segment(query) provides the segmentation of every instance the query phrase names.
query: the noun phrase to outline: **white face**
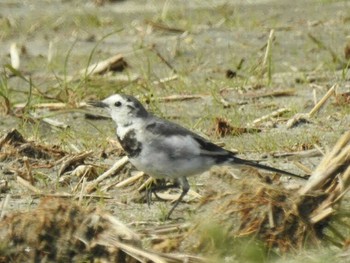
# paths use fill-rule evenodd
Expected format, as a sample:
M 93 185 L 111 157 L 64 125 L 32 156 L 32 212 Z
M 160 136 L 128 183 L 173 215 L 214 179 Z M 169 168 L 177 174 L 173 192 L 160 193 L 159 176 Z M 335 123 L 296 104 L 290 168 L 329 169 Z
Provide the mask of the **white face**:
M 113 120 L 118 124 L 124 125 L 130 122 L 132 118 L 140 118 L 145 117 L 149 114 L 147 112 L 140 102 L 135 98 L 131 96 L 118 94 L 114 94 L 107 98 L 102 101 L 102 106 L 106 108 L 109 112 Z

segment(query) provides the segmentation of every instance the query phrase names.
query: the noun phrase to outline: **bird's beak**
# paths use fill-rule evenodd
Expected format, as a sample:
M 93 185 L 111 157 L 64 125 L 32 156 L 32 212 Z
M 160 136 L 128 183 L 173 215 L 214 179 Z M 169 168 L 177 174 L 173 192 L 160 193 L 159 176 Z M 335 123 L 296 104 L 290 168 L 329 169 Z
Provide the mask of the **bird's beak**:
M 107 104 L 102 101 L 90 101 L 88 102 L 87 103 L 87 104 L 95 107 L 105 108 L 108 107 L 108 104 Z

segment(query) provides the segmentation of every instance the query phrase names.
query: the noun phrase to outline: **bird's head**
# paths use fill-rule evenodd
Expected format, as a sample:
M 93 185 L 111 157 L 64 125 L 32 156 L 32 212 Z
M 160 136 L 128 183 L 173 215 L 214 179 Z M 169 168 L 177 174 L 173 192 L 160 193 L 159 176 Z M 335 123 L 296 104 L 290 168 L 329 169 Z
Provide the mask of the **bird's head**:
M 119 125 L 128 124 L 126 123 L 132 122 L 132 119 L 137 118 L 144 118 L 148 116 L 148 113 L 141 103 L 134 97 L 132 96 L 120 94 L 114 94 L 101 101 L 88 102 L 91 105 L 97 107 L 105 108 L 110 114 L 113 120 Z

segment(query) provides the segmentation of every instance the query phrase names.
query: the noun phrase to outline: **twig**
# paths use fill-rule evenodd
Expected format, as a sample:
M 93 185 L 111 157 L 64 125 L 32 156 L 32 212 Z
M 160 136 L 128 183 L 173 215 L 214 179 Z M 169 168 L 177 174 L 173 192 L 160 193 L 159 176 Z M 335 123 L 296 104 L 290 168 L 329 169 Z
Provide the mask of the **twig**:
M 163 192 L 157 192 L 157 196 L 158 196 L 162 199 L 172 201 L 170 202 L 174 202 L 179 199 L 180 194 L 175 193 Z M 196 199 L 203 197 L 201 195 L 191 189 L 190 189 L 184 200 L 184 201 L 188 200 L 188 197 L 192 197 L 193 198 L 188 201 L 193 201 L 191 200 Z
M 122 71 L 126 66 L 127 68 L 127 63 L 124 59 L 123 55 L 119 54 L 102 61 L 96 63 L 91 65 L 86 69 L 82 69 L 79 74 L 86 75 L 104 74 L 106 71 Z
M 57 120 L 56 120 L 49 118 L 43 118 L 42 121 L 50 125 L 51 126 L 58 128 L 65 129 L 69 128 L 69 125 L 66 124 Z
M 14 69 L 18 70 L 20 66 L 20 57 L 19 52 L 17 46 L 17 44 L 16 43 L 12 43 L 10 47 L 10 51 L 11 65 Z
M 302 123 L 310 123 L 309 116 L 307 113 L 296 113 L 292 118 L 287 121 L 286 126 L 288 128 L 292 128 Z
M 286 108 L 282 108 L 280 109 L 279 109 L 270 113 L 259 118 L 254 120 L 253 123 L 253 125 L 255 125 L 268 119 L 270 119 L 276 117 L 281 116 L 283 113 L 288 112 L 291 110 Z
M 343 174 L 343 175 L 340 179 L 339 183 L 336 190 L 345 194 L 349 189 L 350 179 L 350 165 Z
M 324 157 L 320 164 L 312 174 L 305 186 L 301 190 L 300 188 L 299 194 L 304 195 L 314 190 L 321 189 L 327 179 L 330 179 L 336 175 L 341 167 L 342 164 L 350 163 L 350 131 L 344 134 L 337 142 L 332 151 L 325 156 Z M 347 177 L 348 182 L 344 182 L 348 185 L 349 181 Z
M 34 179 L 32 173 L 32 168 L 28 160 L 28 158 L 29 157 L 25 156 L 23 158 L 24 165 L 26 169 L 27 173 L 27 178 L 29 178 L 29 181 L 31 185 L 33 185 L 35 180 Z
M 151 26 L 156 29 L 167 31 L 175 33 L 184 33 L 185 31 L 185 30 L 177 28 L 171 27 L 169 27 L 163 24 L 154 22 L 149 20 L 145 20 L 145 23 Z
M 271 50 L 271 46 L 274 34 L 274 29 L 271 29 L 270 32 L 266 47 L 266 50 L 263 61 L 263 67 L 266 67 Z
M 19 176 L 16 177 L 18 183 L 20 184 L 31 191 L 37 194 L 41 194 L 41 190 L 32 185 L 26 180 L 25 180 Z
M 2 200 L 0 209 L 1 213 L 0 214 L 0 220 L 2 220 L 3 219 L 5 215 L 5 211 L 10 199 L 10 194 L 7 194 L 3 200 Z
M 39 104 L 35 104 L 31 105 L 31 108 L 40 109 L 58 110 L 63 109 L 69 108 L 73 105 L 71 105 L 67 103 L 37 103 Z M 73 107 L 80 108 L 85 107 L 87 106 L 86 102 L 80 102 L 82 103 L 78 103 Z M 26 103 L 19 103 L 12 106 L 15 108 L 24 108 L 26 105 Z
M 140 75 L 136 73 L 132 73 L 128 72 L 127 74 L 121 74 L 108 76 L 108 80 L 111 82 L 126 82 L 130 84 L 130 83 L 135 82 L 139 80 L 140 80 Z
M 49 64 L 51 63 L 54 56 L 54 45 L 52 40 L 50 41 L 49 42 L 47 57 L 47 63 Z
M 75 193 L 78 189 L 80 185 L 87 176 L 89 174 L 91 177 L 91 174 L 95 176 L 97 173 L 93 166 L 91 165 L 79 165 L 78 167 L 71 172 L 70 176 L 76 176 L 80 177 L 80 179 L 73 189 L 72 192 Z
M 128 178 L 120 182 L 113 182 L 101 188 L 101 189 L 103 192 L 106 191 L 112 187 L 121 188 L 131 184 L 139 179 L 145 175 L 144 172 L 139 172 L 135 174 L 135 175 Z
M 178 75 L 174 74 L 176 75 L 169 76 L 171 77 L 167 77 L 157 80 L 153 81 L 153 84 L 156 85 L 161 84 L 174 80 L 178 79 Z
M 83 199 L 86 185 L 86 177 L 84 177 L 83 180 L 81 190 L 79 195 L 78 204 L 80 205 Z
M 33 198 L 38 197 L 49 197 L 68 198 L 72 198 L 76 197 L 76 194 L 62 193 L 52 193 L 54 194 L 46 193 L 34 193 L 32 194 L 27 194 L 29 195 L 21 194 L 12 194 L 11 197 L 16 198 L 23 198 L 23 196 L 29 196 Z M 112 199 L 114 198 L 108 195 L 94 194 L 84 194 L 83 197 L 86 198 L 93 198 L 108 199 Z M 0 197 L 3 197 L 3 195 L 0 195 Z M 113 201 L 114 203 L 118 201 Z
M 291 128 L 296 126 L 298 124 L 303 122 L 306 123 L 310 122 L 309 119 L 313 117 L 321 108 L 325 103 L 331 95 L 335 94 L 335 89 L 337 86 L 337 84 L 334 84 L 323 97 L 313 108 L 309 113 L 299 113 L 295 114 L 292 118 L 288 120 L 286 124 L 287 128 Z
M 33 119 L 40 120 L 50 125 L 51 126 L 63 129 L 65 129 L 69 128 L 69 125 L 66 124 L 57 120 L 52 119 L 50 118 L 42 117 L 35 113 L 31 113 L 30 115 Z
M 259 92 L 260 93 L 253 92 L 245 93 L 243 96 L 243 97 L 253 99 L 257 98 L 272 97 L 290 96 L 295 94 L 295 89 L 286 89 L 284 90 L 276 90 L 263 93 Z
M 256 133 L 261 132 L 261 129 L 257 128 L 247 127 L 241 127 L 233 126 L 229 121 L 224 118 L 218 117 L 216 117 L 215 120 L 214 131 L 217 136 L 222 137 L 229 135 L 239 135 L 245 133 Z
M 151 50 L 155 52 L 155 53 L 167 67 L 173 71 L 173 73 L 177 74 L 177 72 L 175 68 L 162 56 L 158 50 L 157 50 L 155 45 L 152 45 L 151 48 Z
M 62 175 L 67 169 L 67 168 L 73 164 L 74 164 L 83 160 L 89 156 L 92 155 L 93 151 L 86 151 L 88 152 L 83 152 L 78 154 L 72 155 L 74 156 L 69 156 L 65 159 L 60 168 L 58 172 L 58 175 Z
M 331 207 L 329 207 L 325 209 L 320 213 L 316 213 L 316 215 L 312 217 L 311 216 L 310 222 L 313 224 L 315 224 L 330 216 L 330 215 L 334 213 L 335 210 Z
M 148 262 L 148 260 L 150 260 L 150 262 L 159 263 L 167 263 L 167 261 L 161 257 L 155 254 L 134 246 L 127 244 L 121 242 L 116 239 L 114 241 L 114 245 L 117 247 L 121 248 L 122 250 L 128 254 L 132 255 L 134 257 L 140 256 L 144 258 L 149 259 L 146 261 L 142 261 L 144 262 Z
M 102 190 L 102 191 L 106 191 L 110 188 L 114 186 L 117 188 L 121 188 L 131 184 L 139 179 L 145 175 L 145 173 L 143 172 L 137 172 L 135 175 L 128 178 L 120 182 L 114 182 L 108 185 L 103 187 Z
M 301 163 L 297 161 L 292 162 L 300 169 L 304 171 L 307 175 L 310 175 L 312 172 L 312 170 L 306 166 Z
M 126 156 L 124 156 L 124 157 L 117 161 L 112 167 L 97 178 L 94 180 L 86 184 L 86 191 L 87 193 L 91 193 L 95 189 L 97 185 L 108 177 L 115 173 L 125 165 L 128 161 L 128 157 Z
M 319 145 L 315 144 L 314 143 L 314 147 L 322 154 L 320 155 L 323 155 L 324 157 L 325 153 Z
M 271 49 L 274 36 L 274 30 L 273 28 L 270 32 L 269 37 L 267 43 L 265 55 L 263 60 L 262 67 L 261 76 L 262 76 L 267 72 L 268 83 L 269 85 L 271 84 L 272 76 L 272 60 Z
M 309 150 L 293 152 L 277 153 L 273 153 L 272 156 L 276 158 L 285 157 L 294 156 L 296 157 L 307 158 L 319 156 L 322 156 L 322 153 L 317 149 L 311 149 Z
M 154 179 L 151 177 L 147 179 L 137 190 L 140 192 L 144 189 L 148 187 L 155 179 Z
M 138 233 L 140 233 L 143 235 L 161 235 L 168 234 L 185 230 L 189 229 L 191 226 L 191 224 L 189 223 L 174 223 L 176 224 L 171 224 L 156 226 L 152 226 L 148 228 L 139 230 Z
M 33 194 L 30 196 L 43 196 L 52 197 L 69 198 L 76 197 L 76 195 L 75 194 L 63 193 L 46 194 L 42 193 L 43 194 Z M 83 194 L 82 197 L 87 198 L 97 198 L 108 199 L 112 199 L 114 198 L 108 195 L 94 194 Z
M 337 84 L 334 84 L 328 91 L 324 96 L 313 108 L 308 114 L 310 118 L 314 116 L 320 109 L 325 103 L 329 98 L 331 96 L 335 94 L 335 89 L 337 86 Z
M 197 94 L 193 95 L 172 95 L 165 97 L 161 97 L 157 100 L 165 102 L 176 101 L 184 101 L 197 99 L 201 99 L 205 97 L 205 95 Z
M 268 217 L 270 228 L 274 228 L 275 226 L 273 211 L 272 201 L 270 201 L 267 208 L 268 210 Z

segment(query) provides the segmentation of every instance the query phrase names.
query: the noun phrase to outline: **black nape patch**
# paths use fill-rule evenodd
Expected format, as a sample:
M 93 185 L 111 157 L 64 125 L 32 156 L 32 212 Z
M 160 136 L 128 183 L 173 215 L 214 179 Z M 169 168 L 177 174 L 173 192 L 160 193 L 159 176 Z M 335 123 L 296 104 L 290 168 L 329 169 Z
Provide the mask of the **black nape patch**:
M 140 142 L 136 139 L 136 135 L 134 130 L 130 130 L 130 131 L 126 133 L 123 139 L 122 139 L 118 136 L 117 136 L 120 143 L 124 150 L 130 158 L 131 157 L 137 157 L 140 153 L 142 149 L 142 143 Z
M 129 95 L 121 95 L 128 103 L 132 103 L 134 105 L 127 105 L 127 106 L 136 117 L 145 117 L 149 114 L 148 113 L 141 103 L 134 97 L 133 97 Z

